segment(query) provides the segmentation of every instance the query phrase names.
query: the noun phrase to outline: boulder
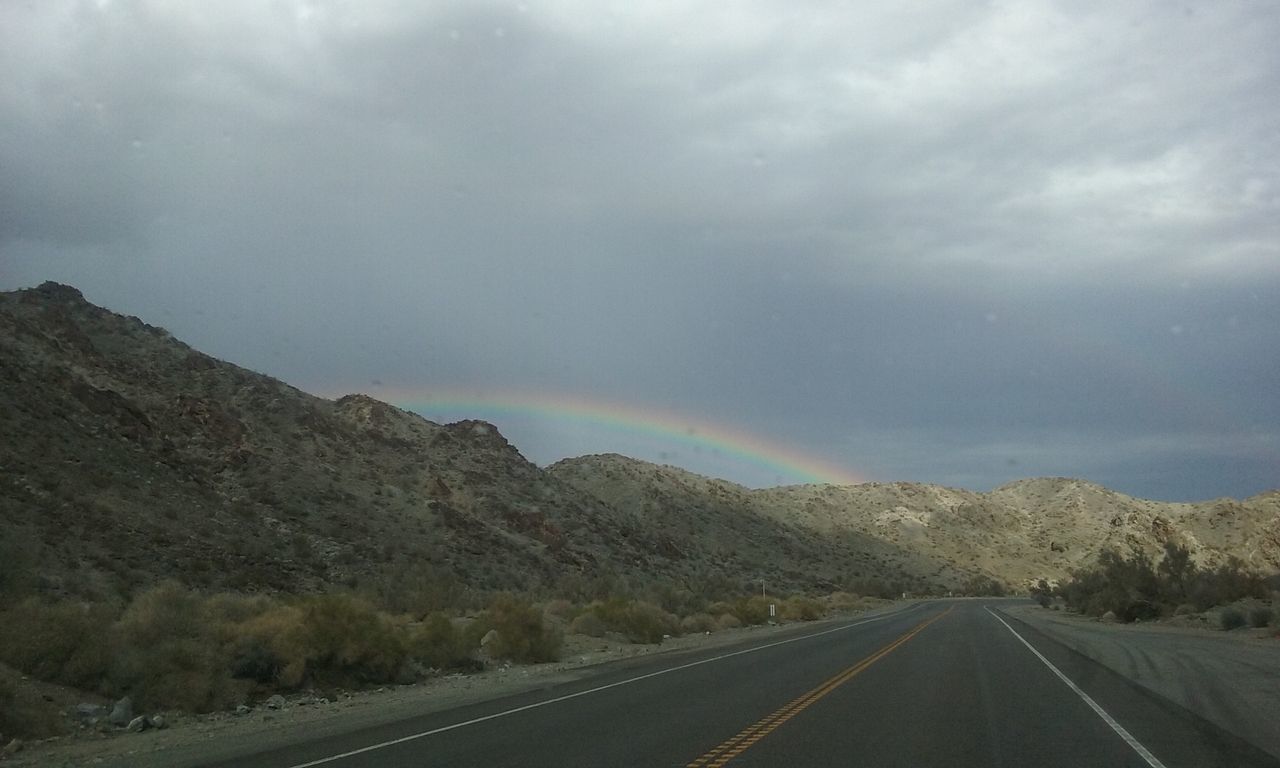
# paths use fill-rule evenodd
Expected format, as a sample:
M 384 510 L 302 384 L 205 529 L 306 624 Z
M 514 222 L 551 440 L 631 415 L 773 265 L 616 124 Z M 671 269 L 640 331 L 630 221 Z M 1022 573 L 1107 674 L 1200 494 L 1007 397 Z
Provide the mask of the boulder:
M 240 715 L 245 715 L 249 714 L 252 710 L 252 708 L 244 704 L 239 704 L 235 710 L 235 714 Z
M 275 694 L 268 698 L 265 705 L 270 709 L 273 709 L 277 710 L 282 709 L 286 706 L 286 701 L 283 696 L 279 694 Z
M 130 697 L 126 696 L 115 703 L 108 717 L 108 721 L 113 725 L 122 727 L 127 725 L 134 719 L 132 701 Z
M 1117 618 L 1116 614 L 1112 611 L 1106 611 L 1101 617 L 1101 621 L 1108 623 L 1113 623 L 1117 622 Z
M 147 729 L 149 725 L 148 718 L 140 714 L 139 716 L 132 718 L 128 724 L 127 728 L 128 732 L 139 733 Z
M 149 727 L 157 730 L 164 729 L 168 723 L 162 714 L 154 714 L 149 719 Z
M 487 648 L 489 645 L 498 640 L 499 634 L 496 629 L 491 629 L 483 636 L 480 642 L 481 648 Z
M 14 738 L 3 748 L 2 753 L 7 756 L 10 756 L 15 754 L 23 749 L 24 744 L 20 738 Z

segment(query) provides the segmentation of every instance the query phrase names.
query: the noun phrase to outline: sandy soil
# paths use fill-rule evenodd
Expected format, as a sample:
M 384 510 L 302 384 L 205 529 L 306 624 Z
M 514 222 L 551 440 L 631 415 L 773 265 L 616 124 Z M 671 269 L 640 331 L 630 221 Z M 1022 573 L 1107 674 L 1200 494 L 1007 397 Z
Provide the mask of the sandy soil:
M 727 645 L 753 638 L 766 637 L 861 615 L 849 612 L 820 622 L 744 628 L 668 639 L 659 645 L 636 645 L 617 638 L 594 638 L 568 634 L 560 662 L 523 666 L 496 666 L 481 673 L 444 675 L 417 684 L 341 694 L 326 703 L 314 692 L 290 696 L 284 709 L 272 710 L 260 705 L 244 716 L 226 712 L 200 716 L 164 712 L 169 724 L 164 730 L 151 730 L 138 734 L 116 731 L 104 733 L 89 731 L 27 745 L 16 754 L 0 760 L 6 768 L 24 766 L 89 766 L 143 768 L 177 768 L 228 759 L 241 754 L 304 741 L 323 735 L 344 732 L 570 681 L 591 675 L 600 664 L 636 657 Z

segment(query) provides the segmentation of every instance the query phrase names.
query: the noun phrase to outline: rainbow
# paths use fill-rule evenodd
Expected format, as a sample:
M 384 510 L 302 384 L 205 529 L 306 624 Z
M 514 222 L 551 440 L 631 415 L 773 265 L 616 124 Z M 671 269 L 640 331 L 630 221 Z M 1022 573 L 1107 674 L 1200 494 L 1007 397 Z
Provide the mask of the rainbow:
M 780 441 L 672 411 L 560 394 L 517 392 L 468 392 L 453 390 L 413 391 L 381 386 L 372 393 L 376 398 L 436 421 L 444 422 L 475 418 L 493 422 L 506 433 L 505 419 L 518 419 L 586 428 L 594 432 L 609 432 L 625 438 L 687 449 L 696 454 L 734 462 L 751 467 L 756 475 L 767 474 L 781 483 L 825 483 L 845 485 L 867 482 L 865 478 L 838 464 Z M 667 457 L 665 450 L 657 457 L 664 461 Z

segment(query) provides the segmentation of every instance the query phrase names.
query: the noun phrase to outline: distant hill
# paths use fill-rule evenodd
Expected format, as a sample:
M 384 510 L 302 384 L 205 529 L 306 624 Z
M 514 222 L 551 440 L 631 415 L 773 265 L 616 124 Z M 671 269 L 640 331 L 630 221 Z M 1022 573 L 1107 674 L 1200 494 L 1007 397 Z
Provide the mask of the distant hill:
M 896 589 L 955 588 L 977 574 L 1015 583 L 1043 576 L 1060 576 L 1106 547 L 1156 548 L 1167 538 L 1188 542 L 1210 563 L 1234 553 L 1256 568 L 1280 569 L 1280 493 L 1197 504 L 1164 504 L 1133 499 L 1078 480 L 1026 480 L 983 494 L 916 484 L 812 485 L 755 490 L 620 456 L 588 456 L 541 469 L 523 458 L 490 423 L 470 420 L 443 426 L 358 393 L 330 401 L 196 351 L 158 327 L 90 305 L 76 289 L 48 282 L 37 288 L 0 295 L 0 589 L 101 597 L 123 595 L 167 577 L 201 588 L 298 592 L 427 576 L 481 589 L 557 588 L 607 579 L 741 588 L 764 579 L 779 591 L 879 585 Z

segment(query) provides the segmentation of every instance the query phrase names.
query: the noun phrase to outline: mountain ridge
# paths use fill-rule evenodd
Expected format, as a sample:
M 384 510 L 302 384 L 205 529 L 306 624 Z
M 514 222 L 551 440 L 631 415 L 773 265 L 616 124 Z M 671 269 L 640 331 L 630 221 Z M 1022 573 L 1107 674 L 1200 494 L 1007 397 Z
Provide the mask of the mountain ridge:
M 986 494 L 919 483 L 813 484 L 756 489 L 614 454 L 575 457 L 541 468 L 526 460 L 495 426 L 475 419 L 441 425 L 360 392 L 326 401 L 273 378 L 203 354 L 154 325 L 92 305 L 76 288 L 47 282 L 36 288 L 0 294 L 0 423 L 7 438 L 0 447 L 0 540 L 10 556 L 0 586 L 54 594 L 118 597 L 168 577 L 198 588 L 296 592 L 355 586 L 388 590 L 415 574 L 476 589 L 562 589 L 619 580 L 742 588 L 763 578 L 785 590 L 940 590 L 983 576 L 1018 585 L 1040 577 L 1059 578 L 1109 546 L 1155 552 L 1165 540 L 1187 542 L 1206 563 L 1237 555 L 1257 569 L 1280 568 L 1280 492 L 1186 504 L 1145 501 L 1071 478 L 1035 478 L 1009 483 Z

